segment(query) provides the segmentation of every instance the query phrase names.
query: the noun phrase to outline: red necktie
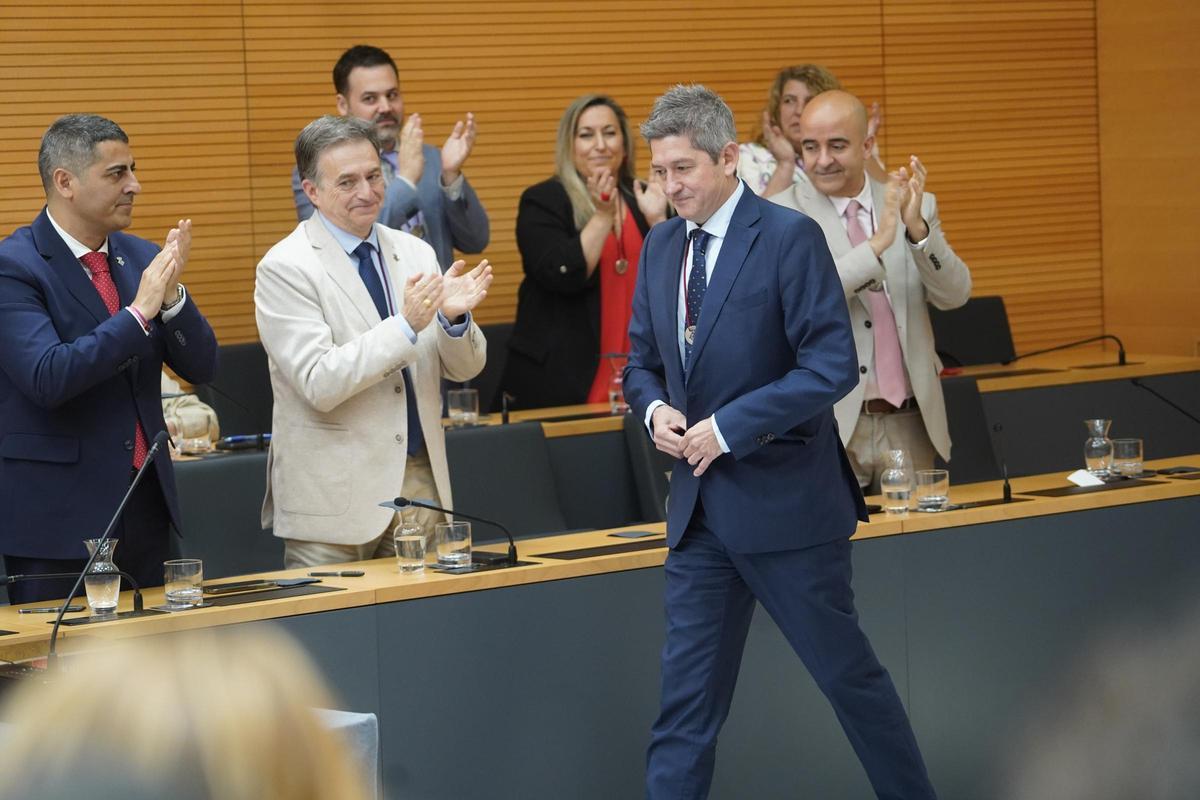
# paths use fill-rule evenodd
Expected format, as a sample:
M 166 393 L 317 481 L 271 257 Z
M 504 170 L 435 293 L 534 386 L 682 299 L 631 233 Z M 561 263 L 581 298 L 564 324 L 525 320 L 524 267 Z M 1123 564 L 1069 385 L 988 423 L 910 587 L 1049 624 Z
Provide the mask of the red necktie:
M 83 255 L 80 259 L 90 272 L 92 282 L 111 316 L 118 312 L 120 305 L 118 291 L 112 278 L 106 253 L 100 252 L 90 252 Z M 146 460 L 149 446 L 139 418 L 135 423 L 135 430 L 133 464 L 134 468 L 140 468 Z
M 895 407 L 899 407 L 907 397 L 907 391 L 903 357 L 899 341 L 897 326 L 892 308 L 884 290 L 870 290 L 865 292 L 867 305 L 873 322 L 875 377 L 881 396 Z M 863 206 L 856 200 L 851 200 L 845 211 L 847 233 L 852 246 L 857 246 L 869 238 L 858 219 L 858 212 Z

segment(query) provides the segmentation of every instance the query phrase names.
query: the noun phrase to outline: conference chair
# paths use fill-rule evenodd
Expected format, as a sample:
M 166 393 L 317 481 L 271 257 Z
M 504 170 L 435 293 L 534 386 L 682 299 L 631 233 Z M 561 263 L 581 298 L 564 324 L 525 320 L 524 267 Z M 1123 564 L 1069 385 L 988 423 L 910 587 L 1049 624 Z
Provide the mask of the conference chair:
M 567 529 L 548 449 L 540 422 L 526 422 L 513 424 L 449 429 L 445 434 L 454 508 L 468 514 L 494 520 L 508 527 L 516 538 L 559 533 Z M 490 542 L 505 539 L 504 534 L 490 526 L 474 523 L 472 529 L 474 542 Z
M 998 363 L 1015 358 L 1014 344 L 1003 298 L 999 296 L 971 297 L 960 309 L 940 310 L 930 306 L 929 313 L 937 352 L 946 366 L 957 367 Z
M 263 433 L 271 431 L 273 399 L 266 353 L 260 341 L 241 344 L 223 345 L 218 348 L 218 367 L 216 375 L 210 383 L 197 385 L 194 390 L 198 397 L 216 411 L 222 435 Z
M 992 432 L 988 422 L 976 380 L 971 377 L 954 377 L 942 379 L 952 449 L 951 460 L 947 465 L 939 456 L 935 459 L 937 467 L 949 469 L 952 484 L 958 484 L 997 480 L 1002 477 L 993 446 Z

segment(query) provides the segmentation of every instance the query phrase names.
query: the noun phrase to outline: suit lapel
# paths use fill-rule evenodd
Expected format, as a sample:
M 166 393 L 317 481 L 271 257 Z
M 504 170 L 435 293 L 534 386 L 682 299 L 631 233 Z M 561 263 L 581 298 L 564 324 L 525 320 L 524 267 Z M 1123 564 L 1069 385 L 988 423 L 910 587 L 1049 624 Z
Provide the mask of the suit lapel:
M 33 222 L 32 227 L 35 243 L 41 255 L 46 259 L 48 267 L 63 283 L 68 290 L 98 323 L 109 319 L 110 315 L 106 306 L 78 260 L 74 257 L 66 244 L 50 222 L 45 209 Z
M 716 321 L 735 281 L 759 232 L 753 226 L 760 218 L 754 204 L 758 199 L 747 186 L 735 209 L 704 297 L 696 332 L 696 337 L 691 356 L 692 365 L 696 363 L 710 336 Z
M 683 261 L 686 244 L 686 227 L 681 220 L 665 247 L 668 257 L 663 269 L 655 275 L 651 300 L 651 311 L 660 353 L 665 366 L 671 369 L 682 379 L 684 369 L 679 355 L 678 336 L 679 293 L 680 271 Z
M 110 272 L 117 288 L 122 307 L 129 305 L 135 297 L 140 280 L 140 270 L 134 263 L 131 257 L 126 255 L 123 249 L 113 236 L 109 236 L 109 258 Z M 169 301 L 174 298 L 165 298 Z
M 318 216 L 314 215 L 304 223 L 307 237 L 313 249 L 318 262 L 338 287 L 346 294 L 366 324 L 370 327 L 380 324 L 381 319 L 368 290 L 358 272 L 358 265 L 342 248 L 325 227 Z

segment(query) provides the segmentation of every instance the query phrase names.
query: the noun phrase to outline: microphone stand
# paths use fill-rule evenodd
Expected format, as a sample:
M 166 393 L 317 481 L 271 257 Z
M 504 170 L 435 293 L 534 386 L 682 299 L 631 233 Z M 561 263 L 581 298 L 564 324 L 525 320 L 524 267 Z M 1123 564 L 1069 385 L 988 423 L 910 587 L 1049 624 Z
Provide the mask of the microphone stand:
M 1132 378 L 1131 382 L 1133 385 L 1143 389 L 1185 416 L 1192 421 L 1200 425 L 1200 419 L 1143 382 L 1140 378 Z
M 1112 340 L 1118 344 L 1118 365 L 1126 366 L 1126 353 L 1122 342 L 1116 335 L 1104 334 L 1098 336 L 1014 356 L 1013 358 L 999 362 L 1003 365 L 1008 365 L 1020 359 L 1071 348 L 1103 340 Z
M 440 507 L 426 501 L 398 497 L 391 503 L 386 503 L 382 505 L 400 508 L 409 506 L 422 508 L 448 514 L 495 527 L 505 533 L 509 543 L 507 555 L 507 565 L 516 566 L 518 562 L 518 557 L 514 539 L 510 531 L 503 525 L 495 521 L 482 518 Z
M 128 581 L 133 591 L 133 611 L 123 616 L 140 615 L 144 613 L 144 602 L 140 587 L 136 581 L 130 574 L 120 570 L 115 570 L 100 574 L 111 574 L 118 575 Z M 49 580 L 60 579 L 77 578 L 76 573 L 50 573 L 48 574 L 21 574 L 6 576 L 0 576 L 0 581 L 6 584 L 45 579 Z M 67 599 L 69 606 L 69 601 L 74 600 L 79 593 L 76 587 L 73 595 Z
M 147 453 L 146 457 L 117 508 L 115 513 L 78 576 L 72 589 L 58 610 L 53 625 L 47 658 L 47 670 L 52 669 L 57 657 L 56 647 L 58 633 L 70 601 L 77 595 L 86 576 L 89 572 L 102 548 L 98 545 L 109 539 L 129 500 L 153 461 L 155 456 L 169 436 L 164 429 L 157 434 Z

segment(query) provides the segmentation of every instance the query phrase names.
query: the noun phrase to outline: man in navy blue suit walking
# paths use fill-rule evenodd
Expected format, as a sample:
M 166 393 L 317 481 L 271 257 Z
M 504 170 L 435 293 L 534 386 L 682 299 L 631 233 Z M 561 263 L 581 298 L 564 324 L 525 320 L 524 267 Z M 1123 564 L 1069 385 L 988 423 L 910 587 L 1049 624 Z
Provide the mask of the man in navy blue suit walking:
M 210 381 L 216 368 L 215 334 L 179 281 L 191 247 L 191 220 L 182 220 L 167 234 L 164 247 L 120 232 L 131 224 L 134 199 L 141 192 L 126 134 L 114 122 L 94 115 L 75 114 L 60 118 L 44 133 L 37 162 L 48 204 L 29 226 L 18 229 L 0 243 L 0 548 L 9 574 L 79 572 L 88 556 L 81 540 L 100 536 L 137 470 L 147 460 L 149 444 L 164 427 L 160 394 L 161 369 L 164 362 L 193 384 Z M 113 533 L 120 542 L 116 562 L 142 585 L 161 585 L 171 522 L 180 527 L 170 455 L 159 451 Z M 63 596 L 71 581 L 14 583 L 9 592 L 13 603 Z
M 829 699 L 878 797 L 897 800 L 935 797 L 908 718 L 890 678 L 859 627 L 851 587 L 851 535 L 866 513 L 859 487 L 837 434 L 831 406 L 857 384 L 858 365 L 842 288 L 820 228 L 809 218 L 761 199 L 735 178 L 738 150 L 732 113 L 722 99 L 702 86 L 677 86 L 659 98 L 641 131 L 650 144 L 652 170 L 680 216 L 653 228 L 645 241 L 630 330 L 631 352 L 624 378 L 625 395 L 634 413 L 644 419 L 657 447 L 677 459 L 671 478 L 665 599 L 667 627 L 662 659 L 661 707 L 648 752 L 647 797 L 706 798 L 714 769 L 717 736 L 729 709 L 755 602 L 764 606 Z

